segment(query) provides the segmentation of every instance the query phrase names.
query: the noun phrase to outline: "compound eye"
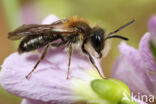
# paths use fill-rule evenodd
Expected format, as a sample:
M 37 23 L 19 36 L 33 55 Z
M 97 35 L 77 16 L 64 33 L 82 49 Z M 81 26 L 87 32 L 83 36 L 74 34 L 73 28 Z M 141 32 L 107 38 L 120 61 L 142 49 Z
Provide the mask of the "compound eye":
M 101 51 L 103 50 L 104 46 L 104 33 L 103 29 L 99 28 L 94 28 L 91 35 L 91 44 L 94 49 L 99 55 L 99 57 L 102 57 Z
M 103 41 L 104 43 L 103 37 L 102 37 L 99 35 L 94 35 L 91 39 L 91 43 L 93 47 L 97 53 L 100 53 L 104 46 L 104 45 Z
M 99 46 L 101 44 L 101 40 L 102 40 L 100 36 L 99 35 L 95 35 L 95 40 L 94 41 L 96 46 Z

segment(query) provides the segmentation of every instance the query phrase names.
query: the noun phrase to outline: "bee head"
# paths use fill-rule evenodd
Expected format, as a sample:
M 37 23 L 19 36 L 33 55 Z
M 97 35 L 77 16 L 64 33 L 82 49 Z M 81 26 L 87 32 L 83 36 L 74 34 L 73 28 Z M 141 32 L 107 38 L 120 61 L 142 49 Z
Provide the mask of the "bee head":
M 102 50 L 104 49 L 105 41 L 108 39 L 114 38 L 118 38 L 124 40 L 128 40 L 128 38 L 118 35 L 113 35 L 123 29 L 131 24 L 135 22 L 135 20 L 133 20 L 131 21 L 115 30 L 116 31 L 111 32 L 105 36 L 105 33 L 103 29 L 97 26 L 93 28 L 91 34 L 90 33 L 90 38 L 91 44 L 92 46 L 99 55 L 99 58 L 103 57 L 102 56 Z
M 104 30 L 102 28 L 98 27 L 94 27 L 91 33 L 90 38 L 91 45 L 99 55 L 99 58 L 103 57 L 102 56 L 101 50 L 102 51 L 104 47 Z

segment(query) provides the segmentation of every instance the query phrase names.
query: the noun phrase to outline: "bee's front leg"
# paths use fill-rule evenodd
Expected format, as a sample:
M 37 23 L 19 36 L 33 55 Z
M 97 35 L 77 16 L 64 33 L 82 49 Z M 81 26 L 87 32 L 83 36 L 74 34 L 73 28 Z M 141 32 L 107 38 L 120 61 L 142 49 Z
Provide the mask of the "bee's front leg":
M 87 43 L 87 40 L 85 40 L 82 45 L 81 48 L 83 53 L 87 55 L 89 59 L 93 66 L 94 66 L 101 77 L 102 78 L 106 79 L 100 72 L 97 66 L 96 65 L 94 60 L 90 54 L 85 48 L 85 44 Z
M 68 66 L 67 77 L 67 81 L 69 79 L 70 69 L 71 59 L 73 51 L 72 45 L 73 44 L 69 43 L 68 48 Z

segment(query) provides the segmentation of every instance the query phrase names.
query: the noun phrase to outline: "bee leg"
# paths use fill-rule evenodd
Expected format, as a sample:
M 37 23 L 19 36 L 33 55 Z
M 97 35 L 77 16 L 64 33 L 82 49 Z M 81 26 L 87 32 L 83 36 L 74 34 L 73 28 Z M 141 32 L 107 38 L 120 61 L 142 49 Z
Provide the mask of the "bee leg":
M 27 80 L 32 73 L 33 71 L 34 73 L 34 71 L 42 60 L 43 60 L 46 55 L 47 52 L 49 47 L 49 43 L 48 46 L 47 44 L 43 51 L 40 57 L 31 71 L 26 77 Z
M 72 45 L 70 44 L 69 44 L 68 57 L 68 68 L 66 80 L 67 79 L 68 81 L 69 77 L 70 69 L 71 59 L 73 51 Z
M 68 80 L 69 79 L 70 67 L 71 62 L 71 58 L 73 51 L 72 46 L 69 42 L 68 44 L 68 68 L 67 75 L 66 79 Z M 59 47 L 60 46 L 67 43 L 66 41 L 62 41 L 59 43 L 51 43 L 51 46 L 55 47 Z
M 85 48 L 85 43 L 86 45 L 87 41 L 86 39 L 83 43 L 81 49 L 82 47 L 82 52 L 86 54 L 89 58 L 90 61 L 94 67 L 95 67 L 101 78 L 106 79 L 100 72 L 94 61 L 94 60 L 90 54 Z

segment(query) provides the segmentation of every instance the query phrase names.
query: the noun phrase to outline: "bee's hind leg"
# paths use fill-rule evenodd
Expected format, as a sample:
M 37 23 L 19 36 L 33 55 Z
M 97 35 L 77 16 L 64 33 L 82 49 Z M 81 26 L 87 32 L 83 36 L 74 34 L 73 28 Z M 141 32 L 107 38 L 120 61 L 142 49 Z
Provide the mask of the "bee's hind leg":
M 59 43 L 53 43 L 47 44 L 45 48 L 44 48 L 42 53 L 40 57 L 36 63 L 34 67 L 31 71 L 26 77 L 27 80 L 31 74 L 32 74 L 39 64 L 44 58 L 45 57 L 48 50 L 49 46 L 56 47 L 58 47 L 66 43 L 66 41 L 62 41 Z
M 31 74 L 32 74 L 39 64 L 44 58 L 45 57 L 47 52 L 50 45 L 48 43 L 45 48 L 44 48 L 42 53 L 40 57 L 31 71 L 30 73 L 29 71 L 29 73 L 26 77 L 27 80 Z

